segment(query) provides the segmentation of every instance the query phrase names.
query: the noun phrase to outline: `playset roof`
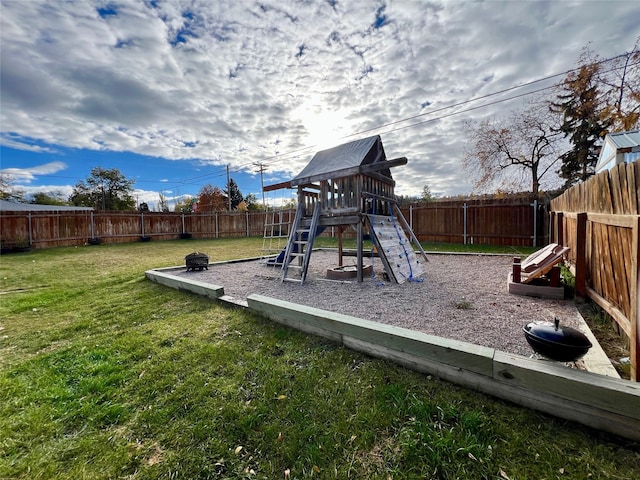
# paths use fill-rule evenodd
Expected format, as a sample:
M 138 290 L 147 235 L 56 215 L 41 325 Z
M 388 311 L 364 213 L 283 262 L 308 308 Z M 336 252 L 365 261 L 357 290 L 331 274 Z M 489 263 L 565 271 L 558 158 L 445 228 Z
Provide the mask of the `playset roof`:
M 317 152 L 306 167 L 290 182 L 292 186 L 302 185 L 318 181 L 354 175 L 368 171 L 376 171 L 391 179 L 389 167 L 386 163 L 386 157 L 380 136 L 373 136 L 347 143 L 325 150 Z

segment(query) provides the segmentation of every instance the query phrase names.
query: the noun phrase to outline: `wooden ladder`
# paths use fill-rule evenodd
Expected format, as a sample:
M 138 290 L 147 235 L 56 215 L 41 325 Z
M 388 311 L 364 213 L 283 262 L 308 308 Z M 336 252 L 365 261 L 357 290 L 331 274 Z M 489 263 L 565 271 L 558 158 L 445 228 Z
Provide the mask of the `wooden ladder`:
M 314 206 L 313 214 L 310 218 L 304 216 L 305 205 L 301 204 L 298 207 L 285 252 L 282 268 L 282 276 L 281 281 L 304 283 L 306 277 L 316 231 L 320 214 L 320 202 L 316 202 Z M 297 277 L 291 276 L 295 272 Z

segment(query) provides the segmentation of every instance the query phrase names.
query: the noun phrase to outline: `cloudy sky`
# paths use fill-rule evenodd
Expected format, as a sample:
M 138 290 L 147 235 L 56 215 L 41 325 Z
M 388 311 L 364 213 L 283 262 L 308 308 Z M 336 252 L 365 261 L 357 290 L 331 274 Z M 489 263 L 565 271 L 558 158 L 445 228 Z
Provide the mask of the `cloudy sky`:
M 168 197 L 195 195 L 205 183 L 225 187 L 227 164 L 242 193 L 261 195 L 256 163 L 265 165 L 264 184 L 286 181 L 300 172 L 317 150 L 376 134 L 381 135 L 387 158 L 408 157 L 408 165 L 393 170 L 397 194 L 419 195 L 425 185 L 440 195 L 467 194 L 472 188 L 468 174 L 461 169 L 466 121 L 477 122 L 489 117 L 501 118 L 522 107 L 526 97 L 509 99 L 560 81 L 565 75 L 535 82 L 574 68 L 581 51 L 588 44 L 603 59 L 631 50 L 640 31 L 640 7 L 637 1 L 506 1 L 315 0 L 301 1 L 267 0 L 120 1 L 0 0 L 1 83 L 1 170 L 27 193 L 42 190 L 70 193 L 74 184 L 88 176 L 92 167 L 117 168 L 135 183 L 137 199 L 155 204 L 160 191 Z

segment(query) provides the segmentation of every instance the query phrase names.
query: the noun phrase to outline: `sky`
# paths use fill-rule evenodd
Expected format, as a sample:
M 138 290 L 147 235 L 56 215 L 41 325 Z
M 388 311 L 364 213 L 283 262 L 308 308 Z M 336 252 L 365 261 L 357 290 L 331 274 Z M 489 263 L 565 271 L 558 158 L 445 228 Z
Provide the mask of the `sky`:
M 631 50 L 640 31 L 640 4 L 636 1 L 556 1 L 266 0 L 120 1 L 0 0 L 0 173 L 12 177 L 14 186 L 29 194 L 42 191 L 70 195 L 76 182 L 87 179 L 93 167 L 116 168 L 134 183 L 134 198 L 154 208 L 161 193 L 171 202 L 193 196 L 206 184 L 226 188 L 227 170 L 244 195 L 251 194 L 262 200 L 261 186 L 290 180 L 306 166 L 315 152 L 359 138 L 380 134 L 387 158 L 408 157 L 407 165 L 392 169 L 398 195 L 419 196 L 426 184 L 436 196 L 466 195 L 472 191 L 471 173 L 461 167 L 469 126 L 489 118 L 504 118 L 522 108 L 529 92 L 557 84 L 576 63 L 586 44 L 603 59 Z M 291 196 L 290 190 L 265 194 L 270 205 Z

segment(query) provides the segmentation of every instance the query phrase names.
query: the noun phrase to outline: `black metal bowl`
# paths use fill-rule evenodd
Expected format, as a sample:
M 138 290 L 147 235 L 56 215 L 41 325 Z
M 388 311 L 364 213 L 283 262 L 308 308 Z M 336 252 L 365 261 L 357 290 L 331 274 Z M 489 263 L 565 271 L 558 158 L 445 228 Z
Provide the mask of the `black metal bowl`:
M 560 326 L 557 318 L 554 322 L 538 321 L 532 322 L 523 327 L 526 340 L 535 352 L 552 360 L 563 362 L 572 362 L 577 360 L 584 356 L 592 346 L 591 342 L 588 339 L 583 333 L 571 327 L 564 326 Z

